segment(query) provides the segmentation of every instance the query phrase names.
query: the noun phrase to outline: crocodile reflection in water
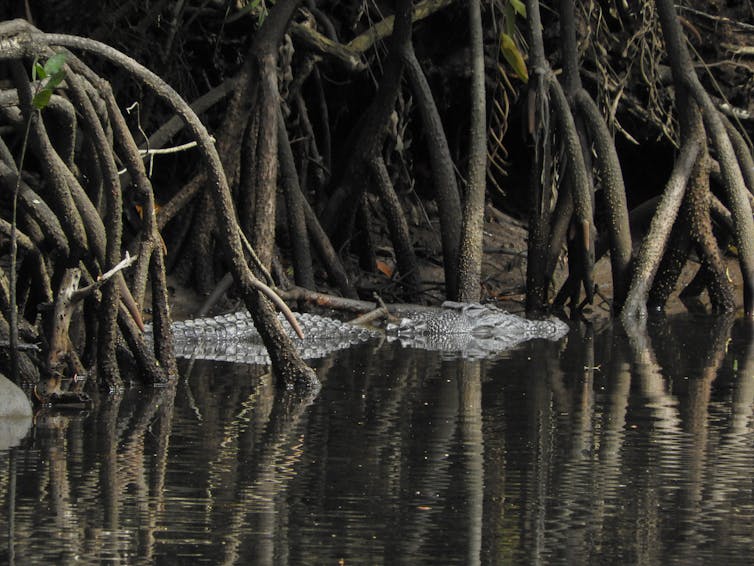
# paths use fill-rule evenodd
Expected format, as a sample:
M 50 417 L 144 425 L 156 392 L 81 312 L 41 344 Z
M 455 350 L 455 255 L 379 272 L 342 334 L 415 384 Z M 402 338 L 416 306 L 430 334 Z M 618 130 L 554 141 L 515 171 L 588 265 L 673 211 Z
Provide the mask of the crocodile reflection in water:
M 447 302 L 439 309 L 406 310 L 401 313 L 399 322 L 387 324 L 384 333 L 389 341 L 399 340 L 403 346 L 437 351 L 468 358 L 490 357 L 531 339 L 540 338 L 556 340 L 567 334 L 568 326 L 558 319 L 528 320 L 490 305 Z M 266 365 L 269 361 L 266 350 L 248 312 L 240 311 L 214 317 L 195 319 L 173 323 L 176 356 Z M 288 323 L 281 320 L 303 358 L 310 359 L 322 357 L 334 351 L 383 335 L 380 331 L 322 316 L 304 313 L 295 315 L 305 335 L 304 339 L 297 338 Z

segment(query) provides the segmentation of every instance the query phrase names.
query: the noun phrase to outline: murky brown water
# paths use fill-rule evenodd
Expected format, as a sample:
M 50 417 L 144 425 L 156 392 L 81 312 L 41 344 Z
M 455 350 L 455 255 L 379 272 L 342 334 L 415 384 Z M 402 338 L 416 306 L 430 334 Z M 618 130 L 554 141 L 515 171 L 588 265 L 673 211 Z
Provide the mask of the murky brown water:
M 622 328 L 575 329 L 560 343 L 532 342 L 493 361 L 441 360 L 436 353 L 365 344 L 318 363 L 325 386 L 316 398 L 302 400 L 274 391 L 267 377 L 256 377 L 250 368 L 195 363 L 175 390 L 129 391 L 120 399 L 107 399 L 92 413 L 39 414 L 29 436 L 16 448 L 0 451 L 0 563 L 325 564 L 750 564 L 754 553 L 754 333 L 743 322 L 684 318 L 649 326 L 648 334 L 627 339 Z

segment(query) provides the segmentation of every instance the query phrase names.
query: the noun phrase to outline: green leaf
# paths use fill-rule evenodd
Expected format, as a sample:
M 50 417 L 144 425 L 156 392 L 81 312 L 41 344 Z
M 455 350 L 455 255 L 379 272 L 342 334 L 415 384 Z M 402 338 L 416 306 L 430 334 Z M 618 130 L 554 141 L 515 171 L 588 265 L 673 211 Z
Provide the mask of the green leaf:
M 526 18 L 526 7 L 524 3 L 520 0 L 509 0 L 509 4 L 514 8 L 515 12 L 521 16 L 521 17 Z
M 39 110 L 41 110 L 46 107 L 50 100 L 52 94 L 52 90 L 46 88 L 37 92 L 33 98 L 32 102 L 33 106 Z
M 66 60 L 66 56 L 65 53 L 58 53 L 48 59 L 44 65 L 44 69 L 48 75 L 54 75 L 61 72 Z
M 528 82 L 528 70 L 523 56 L 510 35 L 503 33 L 501 35 L 501 44 L 500 48 L 503 56 L 518 77 L 524 82 Z
M 37 86 L 37 90 L 32 101 L 33 106 L 39 110 L 43 109 L 49 104 L 53 91 L 65 78 L 65 74 L 64 67 L 67 56 L 63 53 L 58 53 L 49 58 L 43 66 L 35 59 L 32 69 L 32 79 L 35 81 L 39 80 Z
M 234 18 L 245 14 L 251 14 L 255 15 L 259 17 L 263 17 L 266 11 L 266 8 L 263 4 L 260 9 L 261 0 L 252 0 L 238 11 L 234 16 Z
M 51 90 L 55 88 L 64 80 L 65 76 L 65 70 L 59 70 L 50 76 L 44 88 Z
M 506 3 L 503 8 L 503 18 L 504 33 L 505 33 L 511 36 L 515 33 L 515 13 L 514 9 L 510 3 Z
M 43 66 L 39 62 L 35 61 L 32 70 L 32 80 L 35 81 L 38 79 L 42 79 L 46 78 L 47 74 Z

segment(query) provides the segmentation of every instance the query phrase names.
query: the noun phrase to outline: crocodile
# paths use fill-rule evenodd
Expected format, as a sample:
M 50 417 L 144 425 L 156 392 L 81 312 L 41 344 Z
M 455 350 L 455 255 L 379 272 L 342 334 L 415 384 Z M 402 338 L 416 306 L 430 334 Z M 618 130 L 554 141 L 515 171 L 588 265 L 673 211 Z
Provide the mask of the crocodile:
M 403 346 L 436 351 L 449 356 L 468 358 L 482 358 L 491 357 L 526 341 L 537 338 L 556 340 L 568 333 L 568 326 L 559 319 L 529 320 L 491 305 L 468 303 L 444 302 L 442 308 L 403 310 L 397 322 L 388 323 L 382 331 L 310 313 L 294 313 L 306 337 L 298 338 L 288 323 L 279 315 L 282 323 L 303 359 L 314 359 L 323 357 L 331 352 L 383 336 L 389 341 L 399 341 Z M 192 319 L 173 323 L 176 355 L 180 357 L 226 361 L 251 364 L 268 364 L 270 359 L 248 312 L 239 311 L 213 317 Z

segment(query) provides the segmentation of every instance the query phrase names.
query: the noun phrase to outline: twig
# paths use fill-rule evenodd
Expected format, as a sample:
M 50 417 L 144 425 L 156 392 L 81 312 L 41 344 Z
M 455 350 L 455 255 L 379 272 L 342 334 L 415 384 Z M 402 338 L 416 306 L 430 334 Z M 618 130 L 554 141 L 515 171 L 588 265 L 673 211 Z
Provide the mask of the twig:
M 716 22 L 721 22 L 735 26 L 745 30 L 754 31 L 754 25 L 749 24 L 742 22 L 723 16 L 717 16 L 689 7 L 679 5 L 675 7 L 680 10 L 688 12 L 706 19 L 712 20 Z
M 367 66 L 361 59 L 361 53 L 334 41 L 321 34 L 307 25 L 294 22 L 291 26 L 291 32 L 293 36 L 311 50 L 319 54 L 328 56 L 341 63 L 348 71 L 359 72 L 366 70 Z
M 106 282 L 120 271 L 133 264 L 138 258 L 138 254 L 133 256 L 132 256 L 126 251 L 125 258 L 111 269 L 99 276 L 95 282 L 83 288 L 76 290 L 71 296 L 70 301 L 72 305 L 79 301 L 84 299 L 86 296 L 100 288 Z
M 381 318 L 385 318 L 389 320 L 396 317 L 389 312 L 388 307 L 377 293 L 372 294 L 376 302 L 378 303 L 379 307 L 356 318 L 350 321 L 351 324 L 360 325 L 364 325 L 370 323 L 375 320 Z
M 369 49 L 375 42 L 392 34 L 394 25 L 395 18 L 392 14 L 377 23 L 369 29 L 352 40 L 345 46 L 348 50 L 362 53 Z M 425 18 L 441 9 L 454 3 L 456 0 L 425 0 L 414 6 L 412 14 L 412 22 L 418 21 Z

